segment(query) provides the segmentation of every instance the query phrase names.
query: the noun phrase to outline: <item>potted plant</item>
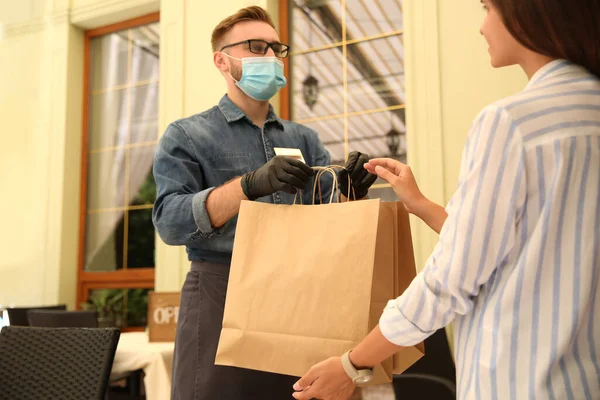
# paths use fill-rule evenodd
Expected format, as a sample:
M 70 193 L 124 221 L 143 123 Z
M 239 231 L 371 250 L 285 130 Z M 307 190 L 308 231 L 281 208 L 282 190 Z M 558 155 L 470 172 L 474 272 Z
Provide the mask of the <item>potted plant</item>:
M 124 290 L 116 289 L 102 289 L 93 291 L 87 302 L 81 304 L 82 308 L 89 310 L 95 310 L 98 314 L 98 323 L 99 327 L 121 327 L 123 324 L 122 318 L 123 306 Z
M 139 327 L 146 326 L 147 322 L 148 304 L 148 289 L 131 289 L 128 291 L 127 306 L 127 318 L 128 326 Z

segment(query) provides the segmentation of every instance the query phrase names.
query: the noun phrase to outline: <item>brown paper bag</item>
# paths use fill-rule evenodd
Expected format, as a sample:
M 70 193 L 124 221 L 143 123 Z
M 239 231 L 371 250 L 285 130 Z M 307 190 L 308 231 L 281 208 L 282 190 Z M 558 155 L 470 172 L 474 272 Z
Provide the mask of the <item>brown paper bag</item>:
M 240 367 L 301 377 L 313 365 L 332 356 L 339 356 L 356 345 L 375 327 L 388 300 L 395 298 L 407 288 L 416 274 L 408 216 L 401 203 L 386 203 L 375 200 L 319 205 L 276 205 L 243 201 L 239 214 L 222 329 L 215 364 Z M 392 373 L 400 373 L 423 356 L 423 344 L 405 349 L 375 368 L 373 384 L 391 381 Z

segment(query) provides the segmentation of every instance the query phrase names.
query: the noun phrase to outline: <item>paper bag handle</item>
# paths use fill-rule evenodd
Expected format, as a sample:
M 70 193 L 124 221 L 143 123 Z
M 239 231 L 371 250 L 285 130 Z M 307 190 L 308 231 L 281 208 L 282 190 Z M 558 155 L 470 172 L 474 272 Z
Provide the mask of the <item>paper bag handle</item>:
M 321 204 L 322 202 L 322 195 L 320 179 L 324 172 L 330 172 L 334 174 L 334 169 L 344 169 L 344 167 L 339 165 L 331 165 L 327 167 L 313 167 L 313 169 L 319 170 L 315 179 L 315 186 L 318 185 L 319 197 Z M 355 192 L 350 175 L 348 175 L 348 192 L 349 193 L 345 194 L 347 199 L 351 199 L 356 200 L 356 196 Z M 334 175 L 334 183 L 336 189 L 338 186 L 337 175 Z M 313 187 L 313 205 L 315 202 L 315 194 L 316 192 Z M 332 190 L 332 197 L 330 202 L 331 204 L 335 190 Z
M 337 175 L 334 168 L 336 166 L 329 166 L 327 167 L 313 167 L 317 172 L 315 176 L 313 188 L 313 193 L 312 204 L 315 205 L 317 186 L 318 188 L 320 203 L 322 203 L 322 192 L 320 180 L 324 173 L 330 173 L 332 177 L 332 188 L 329 203 L 332 203 L 335 195 L 337 191 L 338 184 L 338 180 Z
M 322 192 L 320 179 L 324 173 L 330 173 L 332 176 L 332 189 L 329 203 L 332 203 L 335 195 L 338 190 L 338 178 L 335 169 L 342 169 L 345 167 L 338 165 L 331 165 L 329 166 L 322 166 L 312 167 L 312 169 L 316 171 L 314 183 L 313 188 L 313 193 L 312 204 L 315 204 L 317 190 L 318 188 L 319 199 L 322 204 Z M 348 189 L 347 198 L 349 199 L 352 197 L 356 201 L 356 196 L 354 188 L 353 188 L 350 176 L 348 174 Z M 295 194 L 293 205 L 295 205 L 299 192 L 300 196 L 300 204 L 303 204 L 302 194 L 302 190 L 301 190 Z

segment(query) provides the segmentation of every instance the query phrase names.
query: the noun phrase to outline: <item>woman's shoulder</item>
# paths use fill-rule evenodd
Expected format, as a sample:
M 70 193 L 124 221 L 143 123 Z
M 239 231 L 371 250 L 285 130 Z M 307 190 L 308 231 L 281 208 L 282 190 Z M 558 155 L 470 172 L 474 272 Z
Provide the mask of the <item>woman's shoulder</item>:
M 567 73 L 538 81 L 530 82 L 523 91 L 494 102 L 491 106 L 503 109 L 515 119 L 520 120 L 536 113 L 544 113 L 544 110 L 555 110 L 568 109 L 574 105 L 591 104 L 600 104 L 600 79 L 582 68 L 575 66 L 571 66 Z

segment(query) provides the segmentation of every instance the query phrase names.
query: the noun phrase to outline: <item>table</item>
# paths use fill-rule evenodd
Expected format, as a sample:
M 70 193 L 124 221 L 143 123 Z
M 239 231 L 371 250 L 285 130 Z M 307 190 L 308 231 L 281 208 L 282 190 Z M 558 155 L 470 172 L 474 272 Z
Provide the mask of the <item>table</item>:
M 113 366 L 111 373 L 111 378 L 117 378 L 125 374 L 136 370 L 143 369 L 145 374 L 144 381 L 146 396 L 146 400 L 162 400 L 170 398 L 173 354 L 174 350 L 174 342 L 163 342 L 149 343 L 147 332 L 129 332 L 121 334 L 115 355 Z

